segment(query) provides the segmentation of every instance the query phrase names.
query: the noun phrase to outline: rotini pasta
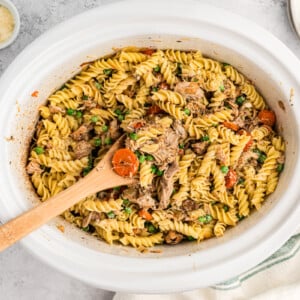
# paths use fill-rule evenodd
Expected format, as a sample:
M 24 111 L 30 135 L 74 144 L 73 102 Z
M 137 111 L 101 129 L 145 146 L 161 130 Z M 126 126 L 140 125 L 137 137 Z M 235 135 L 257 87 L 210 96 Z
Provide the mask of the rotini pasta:
M 38 196 L 44 201 L 71 186 L 98 164 L 113 143 L 122 135 L 126 135 L 124 146 L 138 161 L 135 184 L 99 192 L 83 199 L 62 214 L 67 221 L 111 244 L 117 243 L 141 249 L 165 243 L 173 245 L 183 241 L 202 240 L 214 237 L 222 237 L 226 231 L 250 215 L 253 209 L 259 209 L 268 195 L 274 192 L 284 167 L 285 140 L 275 131 L 275 116 L 250 80 L 232 66 L 204 56 L 198 51 L 143 49 L 127 47 L 111 55 L 86 64 L 81 72 L 67 82 L 47 99 L 47 103 L 39 107 L 40 116 L 29 152 L 27 171 Z

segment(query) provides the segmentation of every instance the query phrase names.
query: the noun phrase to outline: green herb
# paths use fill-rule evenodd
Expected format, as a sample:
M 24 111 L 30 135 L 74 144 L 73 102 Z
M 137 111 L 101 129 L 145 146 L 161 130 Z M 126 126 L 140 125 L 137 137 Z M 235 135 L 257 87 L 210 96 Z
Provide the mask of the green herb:
M 44 148 L 37 146 L 39 147 L 36 147 L 32 150 L 36 151 L 34 152 L 39 155 L 44 153 Z
M 158 176 L 162 176 L 164 173 L 164 171 L 157 169 L 156 173 Z
M 157 87 L 153 87 L 152 90 L 152 92 L 157 92 L 158 90 L 158 88 Z
M 240 106 L 244 103 L 245 99 L 245 97 L 243 96 L 239 96 L 238 98 L 237 96 L 236 103 L 237 104 Z
M 212 216 L 208 214 L 204 216 L 200 216 L 198 219 L 200 222 L 205 223 L 205 224 L 210 222 L 212 220 Z
M 112 144 L 112 139 L 108 137 L 104 140 L 104 142 L 107 146 L 108 145 Z
M 190 236 L 187 237 L 188 241 L 194 241 L 196 239 L 194 237 Z
M 154 67 L 153 69 L 155 72 L 159 72 L 160 71 L 160 67 L 158 66 Z
M 90 120 L 92 120 L 90 121 L 94 123 L 98 122 L 99 119 L 98 116 L 92 116 Z
M 253 152 L 258 154 L 261 155 L 262 153 L 259 149 L 255 148 L 254 150 L 253 148 Z
M 216 123 L 211 126 L 216 127 L 218 126 L 218 123 Z
M 126 206 L 131 202 L 127 199 L 123 199 L 123 205 Z
M 208 135 L 201 137 L 201 139 L 199 140 L 204 141 L 209 141 L 210 140 Z
M 76 116 L 77 118 L 81 118 L 83 114 L 82 113 L 81 111 L 76 111 Z
M 239 220 L 240 221 L 244 219 L 246 217 L 242 216 L 238 215 L 240 214 L 236 214 L 236 215 Z
M 224 205 L 223 208 L 225 212 L 228 212 L 229 210 L 229 206 L 228 205 Z
M 75 111 L 72 109 L 67 109 L 67 115 L 70 115 L 71 116 L 75 114 Z
M 94 145 L 97 147 L 99 147 L 102 143 L 101 139 L 100 138 L 96 138 L 94 141 Z
M 172 193 L 172 197 L 177 191 L 176 189 L 173 189 Z
M 237 184 L 243 184 L 245 181 L 245 179 L 240 177 L 238 180 Z
M 223 66 L 225 67 L 226 66 L 230 66 L 230 64 L 225 62 L 223 62 Z
M 279 164 L 276 169 L 278 173 L 282 172 L 284 168 L 284 164 Z
M 131 214 L 132 210 L 130 207 L 125 207 L 124 211 L 125 211 L 126 214 Z
M 112 74 L 113 70 L 111 69 L 105 69 L 104 68 L 103 73 L 108 76 Z
M 227 174 L 229 170 L 228 166 L 221 166 L 221 171 L 223 174 Z
M 109 131 L 108 130 L 108 126 L 107 125 L 103 125 L 102 127 L 102 131 L 105 132 Z
M 84 231 L 87 232 L 89 231 L 89 225 L 85 227 L 80 228 Z
M 200 216 L 198 219 L 200 222 L 205 223 L 206 223 L 206 216 Z
M 118 119 L 119 121 L 123 121 L 125 117 L 123 116 L 125 115 L 118 115 Z
M 96 88 L 100 90 L 103 86 L 101 83 L 97 82 L 95 82 L 95 84 Z
M 67 88 L 66 85 L 62 85 L 59 90 L 63 90 L 63 89 Z
M 157 167 L 154 165 L 152 165 L 151 168 L 151 172 L 155 174 L 157 171 Z
M 129 134 L 130 139 L 135 140 L 139 139 L 138 138 L 137 134 L 133 132 Z
M 263 164 L 267 157 L 265 154 L 260 154 L 259 158 L 256 160 L 260 163 Z
M 90 166 L 89 166 L 83 169 L 83 176 L 85 176 L 91 171 L 92 167 Z
M 147 229 L 149 233 L 156 233 L 157 231 L 157 230 L 154 225 L 150 222 L 146 222 L 145 225 L 145 226 Z
M 107 217 L 110 219 L 116 218 L 115 217 L 115 213 L 112 211 L 111 211 L 107 213 Z
M 232 108 L 229 103 L 225 102 L 224 105 L 226 108 L 231 109 L 232 109 Z
M 185 145 L 182 143 L 181 145 L 180 143 L 178 147 L 181 149 L 184 149 Z
M 155 158 L 151 155 L 146 155 L 146 160 L 149 161 L 153 161 L 154 159 Z
M 198 82 L 199 81 L 198 78 L 195 77 L 191 80 L 194 82 Z
M 138 158 L 140 163 L 143 163 L 146 159 L 146 157 L 144 155 L 140 155 Z
M 211 221 L 212 221 L 212 216 L 208 214 L 206 216 L 206 221 L 207 223 Z
M 219 88 L 220 91 L 223 92 L 225 91 L 225 89 L 224 85 L 221 85 Z
M 184 108 L 184 113 L 189 116 L 191 113 L 191 112 L 187 107 L 185 110 Z
M 117 115 L 121 115 L 122 113 L 123 112 L 119 109 L 117 109 L 114 111 Z
M 181 76 L 182 74 L 182 64 L 181 63 L 177 63 L 176 74 L 177 76 Z
M 88 100 L 88 96 L 87 95 L 83 95 L 82 98 L 84 100 Z
M 112 189 L 115 191 L 119 191 L 121 187 L 119 186 L 115 187 Z

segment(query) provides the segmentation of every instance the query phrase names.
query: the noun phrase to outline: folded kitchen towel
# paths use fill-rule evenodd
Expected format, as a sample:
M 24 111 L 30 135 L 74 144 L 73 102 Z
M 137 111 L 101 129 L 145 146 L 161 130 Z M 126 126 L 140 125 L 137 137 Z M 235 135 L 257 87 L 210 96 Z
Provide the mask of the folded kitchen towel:
M 283 246 L 267 259 L 259 264 L 255 267 L 231 279 L 211 287 L 198 289 L 193 291 L 175 294 L 165 295 L 149 295 L 116 293 L 114 300 L 191 300 L 195 299 L 200 300 L 233 300 L 237 299 L 274 300 L 278 299 L 299 300 L 300 296 L 300 229 L 298 232 L 289 239 Z

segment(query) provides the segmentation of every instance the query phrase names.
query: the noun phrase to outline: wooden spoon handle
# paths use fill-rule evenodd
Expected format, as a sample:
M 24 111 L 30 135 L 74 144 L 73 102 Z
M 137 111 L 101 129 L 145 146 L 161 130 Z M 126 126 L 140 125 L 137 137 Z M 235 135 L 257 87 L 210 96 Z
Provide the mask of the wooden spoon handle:
M 125 185 L 134 183 L 133 179 L 128 178 L 128 179 L 120 177 L 108 169 L 100 170 L 96 167 L 92 172 L 72 186 L 47 200 L 41 204 L 13 219 L 0 227 L 0 252 L 4 250 L 47 222 L 51 219 L 60 214 L 75 204 L 80 200 L 99 191 L 114 187 L 120 185 Z
M 79 182 L 70 188 L 60 193 L 28 211 L 13 219 L 8 222 L 0 227 L 0 251 L 2 251 L 39 227 L 47 222 L 54 217 L 60 214 L 71 206 L 78 202 L 81 199 L 88 195 L 85 189 L 79 189 L 82 184 L 79 180 Z

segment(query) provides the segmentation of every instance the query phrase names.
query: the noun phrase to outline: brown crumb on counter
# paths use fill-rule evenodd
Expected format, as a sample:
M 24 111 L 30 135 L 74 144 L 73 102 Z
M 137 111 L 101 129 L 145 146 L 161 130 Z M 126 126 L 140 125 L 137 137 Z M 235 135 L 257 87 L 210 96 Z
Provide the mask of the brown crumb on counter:
M 56 226 L 58 230 L 60 230 L 63 234 L 65 231 L 65 227 L 62 225 L 58 225 Z
M 153 249 L 155 250 L 151 250 L 148 252 L 153 253 L 162 253 L 162 250 L 158 249 Z
M 10 137 L 6 137 L 5 140 L 9 142 L 10 141 L 14 141 L 14 137 L 11 135 Z

